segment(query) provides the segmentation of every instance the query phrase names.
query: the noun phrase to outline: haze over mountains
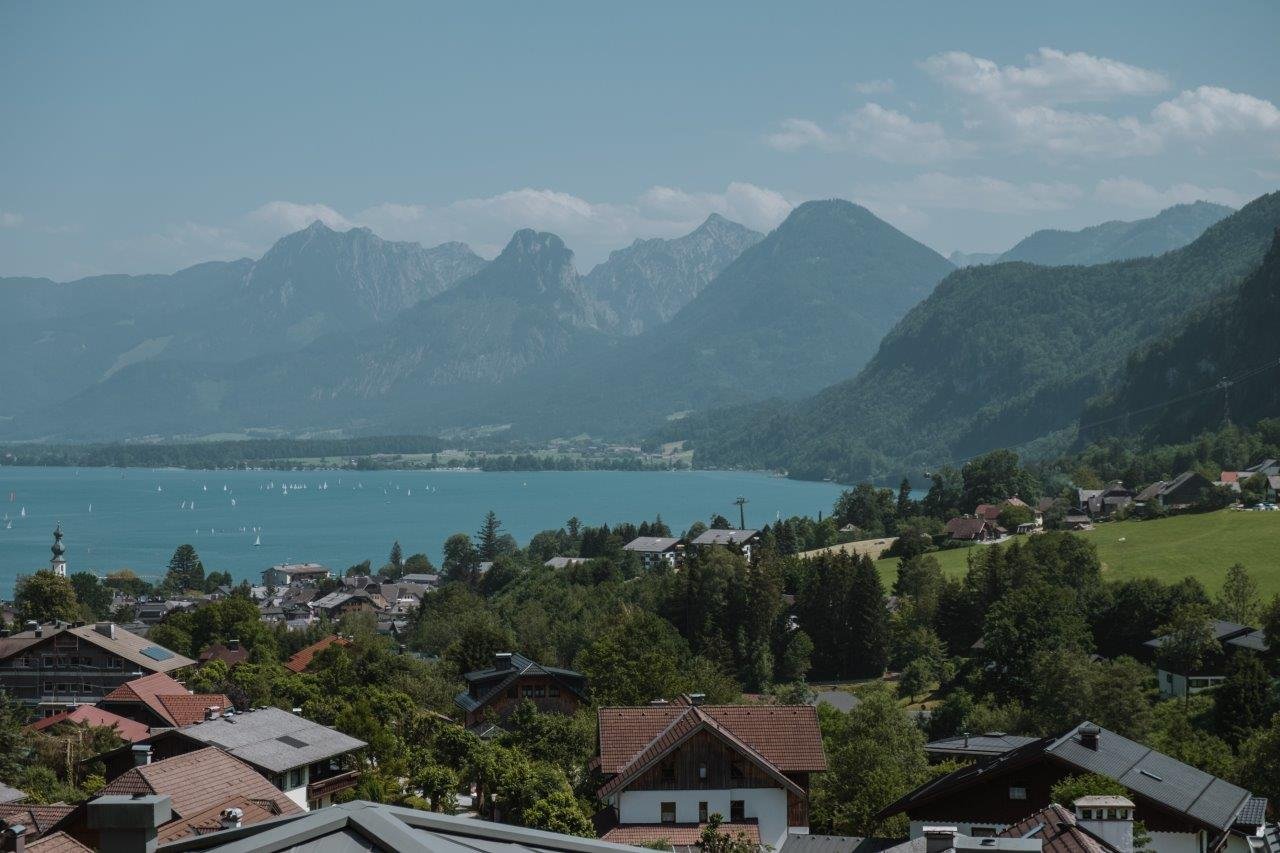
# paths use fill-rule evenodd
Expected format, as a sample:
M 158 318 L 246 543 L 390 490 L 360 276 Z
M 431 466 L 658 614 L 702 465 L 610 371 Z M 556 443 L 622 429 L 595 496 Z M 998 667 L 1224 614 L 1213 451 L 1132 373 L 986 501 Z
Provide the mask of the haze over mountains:
M 1034 232 L 1005 253 L 975 253 L 953 252 L 949 259 L 958 267 L 1016 261 L 1052 266 L 1069 265 L 1089 265 L 1157 255 L 1182 247 L 1198 237 L 1205 229 L 1234 212 L 1230 207 L 1201 201 L 1172 206 L 1149 218 L 1135 221 L 1111 221 L 1076 231 L 1049 229 Z
M 967 268 L 950 275 L 885 337 L 873 359 L 857 376 L 829 387 L 800 404 L 753 406 L 713 413 L 666 430 L 665 438 L 690 437 L 699 464 L 783 468 L 801 476 L 853 481 L 915 473 L 993 449 L 1049 440 L 1071 441 L 1082 407 L 1108 384 L 1132 351 L 1164 337 L 1198 307 L 1231 294 L 1260 264 L 1280 223 L 1280 192 L 1262 197 L 1213 226 L 1190 245 L 1160 256 L 1091 266 L 1048 267 L 1013 262 Z M 1160 358 L 1149 356 L 1134 365 L 1129 387 L 1160 373 Z M 1184 373 L 1193 363 L 1188 355 L 1182 362 Z
M 16 332 L 0 363 L 6 387 L 5 437 L 76 439 L 190 436 L 258 430 L 304 434 L 332 430 L 368 434 L 504 426 L 523 438 L 587 433 L 626 440 L 652 434 L 692 440 L 698 464 L 782 467 L 801 475 L 859 479 L 1002 444 L 1024 444 L 1066 430 L 1132 349 L 1240 282 L 1258 265 L 1280 216 L 1280 204 L 1270 195 L 1212 227 L 1188 247 L 1159 256 L 1089 267 L 1005 263 L 961 269 L 857 205 L 837 200 L 802 203 L 767 237 L 715 215 L 685 237 L 638 241 L 580 276 L 571 250 L 556 235 L 522 229 L 490 263 L 456 242 L 431 248 L 382 240 L 365 228 L 340 233 L 318 223 L 281 239 L 260 259 L 200 265 L 169 276 L 107 276 L 61 285 L 40 279 L 0 279 L 0 289 L 15 306 L 3 323 Z M 1062 259 L 1186 241 L 1196 222 L 1218 219 L 1226 208 L 1195 203 L 1134 223 L 1109 223 L 1079 232 L 1037 232 L 1018 246 Z

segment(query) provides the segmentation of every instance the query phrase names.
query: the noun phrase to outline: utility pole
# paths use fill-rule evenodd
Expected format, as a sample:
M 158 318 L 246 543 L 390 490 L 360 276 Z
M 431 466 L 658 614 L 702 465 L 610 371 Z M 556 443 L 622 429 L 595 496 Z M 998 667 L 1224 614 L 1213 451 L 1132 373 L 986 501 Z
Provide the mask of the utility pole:
M 1215 387 L 1223 391 L 1224 401 L 1224 415 L 1223 422 L 1225 426 L 1231 426 L 1231 419 L 1229 403 L 1229 390 L 1234 383 L 1230 379 L 1223 377 Z
M 740 529 L 745 529 L 745 509 L 744 511 L 745 504 L 749 502 L 745 497 L 739 496 L 734 502 L 738 507 L 740 511 Z

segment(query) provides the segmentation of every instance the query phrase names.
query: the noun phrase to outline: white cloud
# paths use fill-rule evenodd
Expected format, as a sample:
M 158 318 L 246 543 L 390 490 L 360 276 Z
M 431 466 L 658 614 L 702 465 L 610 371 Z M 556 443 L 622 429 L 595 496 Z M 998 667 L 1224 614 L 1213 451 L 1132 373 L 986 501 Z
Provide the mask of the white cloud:
M 936 172 L 915 175 L 912 179 L 860 187 L 856 195 L 860 199 L 866 199 L 869 207 L 893 203 L 913 208 L 980 211 L 990 213 L 1013 214 L 1065 210 L 1085 194 L 1077 185 L 1061 182 L 1030 182 L 1018 183 L 983 175 L 959 176 Z
M 1173 184 L 1162 190 L 1142 181 L 1125 177 L 1101 179 L 1094 190 L 1094 196 L 1098 201 L 1154 213 L 1173 205 L 1203 200 L 1239 208 L 1250 199 L 1245 195 L 1223 187 L 1204 187 L 1189 183 Z
M 859 94 L 868 95 L 885 94 L 893 92 L 896 88 L 894 80 L 890 79 L 875 79 L 855 83 L 853 87 Z
M 1173 132 L 1192 137 L 1201 137 L 1227 132 L 1280 131 L 1280 110 L 1271 101 L 1213 86 L 1201 86 L 1195 89 L 1183 91 L 1176 97 L 1158 105 L 1151 111 L 1154 124 Z
M 0 227 L 7 228 L 15 228 L 21 225 L 25 221 L 23 216 L 17 213 L 6 211 L 0 211 Z
M 788 118 L 780 122 L 778 130 L 766 136 L 765 140 L 767 144 L 776 149 L 784 151 L 792 151 L 807 147 L 815 147 L 828 150 L 838 147 L 837 140 L 819 125 L 811 120 L 795 118 Z
M 823 150 L 846 150 L 891 163 L 925 163 L 967 156 L 974 151 L 972 144 L 949 138 L 941 125 L 933 122 L 919 122 L 900 112 L 871 102 L 839 120 L 840 130 L 830 132 L 811 120 L 791 118 L 782 122 L 778 130 L 766 138 L 767 143 L 780 150 L 790 151 L 813 146 Z
M 1026 65 L 999 66 L 996 62 L 959 51 L 945 52 L 928 58 L 920 64 L 923 69 L 942 84 L 966 94 L 1006 102 L 1061 103 L 1109 100 L 1117 97 L 1156 94 L 1171 88 L 1168 79 L 1161 73 L 1122 62 L 1081 52 L 1067 52 L 1045 47 L 1027 57 Z

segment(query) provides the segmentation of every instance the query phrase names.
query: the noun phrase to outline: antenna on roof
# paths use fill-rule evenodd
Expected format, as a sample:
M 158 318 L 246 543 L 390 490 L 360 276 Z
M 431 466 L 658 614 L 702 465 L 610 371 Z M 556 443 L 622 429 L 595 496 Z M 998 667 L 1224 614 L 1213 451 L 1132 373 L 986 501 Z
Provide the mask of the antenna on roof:
M 745 530 L 745 515 L 744 506 L 749 502 L 744 496 L 739 496 L 733 503 L 738 506 L 740 513 L 740 529 Z

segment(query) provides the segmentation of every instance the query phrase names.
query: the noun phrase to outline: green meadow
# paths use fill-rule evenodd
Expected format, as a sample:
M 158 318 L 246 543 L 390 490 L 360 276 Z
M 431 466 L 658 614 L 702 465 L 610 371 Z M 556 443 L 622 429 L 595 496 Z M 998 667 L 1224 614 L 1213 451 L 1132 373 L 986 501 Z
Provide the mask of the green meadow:
M 1141 576 L 1154 576 L 1165 582 L 1173 582 L 1189 575 L 1197 577 L 1212 594 L 1220 587 L 1228 567 L 1237 562 L 1243 564 L 1257 581 L 1264 596 L 1280 594 L 1280 512 L 1251 512 L 1224 510 L 1211 513 L 1185 515 L 1149 521 L 1128 521 L 1098 524 L 1095 529 L 1077 534 L 1095 544 L 1102 562 L 1104 579 L 1123 579 Z M 948 574 L 964 574 L 971 547 L 938 552 L 934 555 Z M 891 585 L 896 573 L 896 559 L 881 559 L 877 564 L 886 583 Z

